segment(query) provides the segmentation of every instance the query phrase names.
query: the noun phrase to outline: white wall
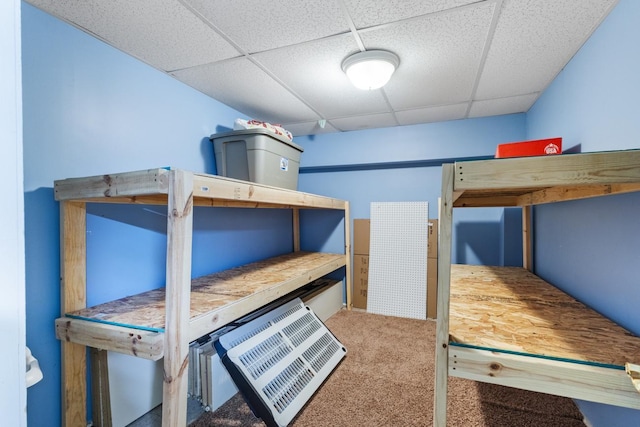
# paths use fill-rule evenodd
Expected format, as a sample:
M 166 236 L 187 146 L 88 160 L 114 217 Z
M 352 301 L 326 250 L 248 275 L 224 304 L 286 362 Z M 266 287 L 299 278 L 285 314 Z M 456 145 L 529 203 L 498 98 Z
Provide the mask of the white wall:
M 4 209 L 0 209 L 0 270 L 3 274 L 0 286 L 2 297 L 0 301 L 0 331 L 3 341 L 3 348 L 0 352 L 0 411 L 3 426 L 26 426 L 25 344 L 25 291 L 24 268 L 24 212 L 23 195 L 21 70 L 20 5 L 19 0 L 0 1 L 0 192 L 3 198 Z

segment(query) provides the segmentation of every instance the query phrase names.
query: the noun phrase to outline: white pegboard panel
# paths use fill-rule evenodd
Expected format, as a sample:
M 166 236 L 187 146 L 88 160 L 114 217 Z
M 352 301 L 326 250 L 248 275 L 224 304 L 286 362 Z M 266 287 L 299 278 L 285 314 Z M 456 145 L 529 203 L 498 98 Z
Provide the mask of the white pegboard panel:
M 428 202 L 373 202 L 371 206 L 370 218 L 371 222 L 369 274 L 367 311 L 378 314 L 419 319 L 426 319 L 427 295 L 427 250 L 428 228 Z

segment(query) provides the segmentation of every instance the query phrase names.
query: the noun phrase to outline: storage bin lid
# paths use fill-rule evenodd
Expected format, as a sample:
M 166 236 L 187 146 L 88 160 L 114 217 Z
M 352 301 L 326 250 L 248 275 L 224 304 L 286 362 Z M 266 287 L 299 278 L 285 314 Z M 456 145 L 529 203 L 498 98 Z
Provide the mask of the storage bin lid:
M 301 152 L 305 151 L 302 147 L 294 143 L 285 137 L 281 136 L 262 128 L 254 128 L 250 129 L 236 130 L 214 134 L 209 137 L 212 142 L 216 139 L 238 136 L 247 135 L 265 135 L 275 139 Z

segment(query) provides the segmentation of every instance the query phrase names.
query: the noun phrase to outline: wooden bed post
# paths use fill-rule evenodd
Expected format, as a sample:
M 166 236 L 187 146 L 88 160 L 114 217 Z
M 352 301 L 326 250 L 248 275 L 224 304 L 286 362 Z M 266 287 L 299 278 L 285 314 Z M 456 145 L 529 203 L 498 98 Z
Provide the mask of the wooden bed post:
M 61 312 L 62 316 L 69 312 L 81 309 L 86 307 L 86 203 L 64 201 L 60 203 L 61 243 Z M 87 392 L 86 375 L 87 363 L 85 346 L 65 341 L 61 341 L 62 383 L 62 425 L 66 427 L 83 427 L 87 426 L 86 415 Z
M 187 411 L 188 355 L 188 334 L 190 314 L 191 266 L 193 210 L 193 173 L 178 170 L 171 170 L 169 176 L 167 247 L 166 280 L 166 306 L 163 391 L 162 427 L 177 427 L 186 425 Z
M 92 421 L 94 426 L 101 427 L 112 427 L 112 418 L 110 396 L 110 390 L 108 374 L 108 351 L 90 347 L 89 346 L 91 374 L 92 408 Z
M 532 225 L 532 205 L 522 206 L 522 218 L 523 240 L 523 266 L 527 271 L 533 272 L 533 248 Z
M 350 211 L 349 202 L 345 200 L 344 219 L 345 245 L 345 254 L 346 258 L 345 271 L 346 303 L 347 310 L 352 310 L 352 285 L 351 258 L 351 242 L 350 235 L 351 237 L 350 220 Z
M 451 261 L 451 246 L 453 199 L 453 189 L 455 169 L 454 164 L 442 164 L 442 190 L 439 209 L 440 216 L 439 221 L 438 271 L 437 310 L 437 321 L 435 358 L 436 362 L 433 425 L 437 427 L 446 427 L 446 419 L 448 376 L 449 320 L 450 283 Z
M 292 210 L 293 244 L 293 252 L 300 252 L 300 215 L 298 208 L 293 208 Z

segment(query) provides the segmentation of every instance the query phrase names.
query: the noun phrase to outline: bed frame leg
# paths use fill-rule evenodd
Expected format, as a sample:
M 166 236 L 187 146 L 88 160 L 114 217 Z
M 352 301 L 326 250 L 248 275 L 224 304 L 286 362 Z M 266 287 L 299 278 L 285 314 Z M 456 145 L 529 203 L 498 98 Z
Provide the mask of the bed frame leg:
M 447 422 L 446 418 L 447 402 L 448 372 L 449 322 L 450 279 L 451 265 L 451 241 L 453 202 L 453 186 L 455 169 L 453 164 L 444 164 L 442 172 L 442 194 L 439 207 L 438 254 L 438 284 L 437 321 L 435 359 L 436 360 L 435 379 L 433 425 L 439 427 L 446 427 Z

